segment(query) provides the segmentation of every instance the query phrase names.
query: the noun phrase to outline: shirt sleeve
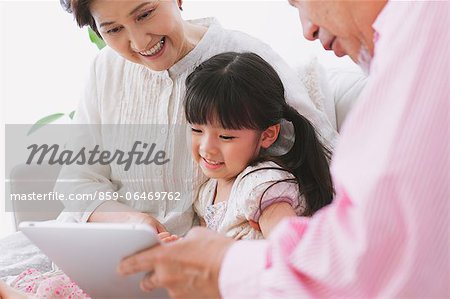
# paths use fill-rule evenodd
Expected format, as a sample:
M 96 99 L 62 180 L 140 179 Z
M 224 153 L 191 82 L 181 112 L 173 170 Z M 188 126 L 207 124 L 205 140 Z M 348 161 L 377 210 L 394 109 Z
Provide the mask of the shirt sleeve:
M 258 223 L 260 217 L 264 211 L 266 209 L 272 205 L 278 203 L 288 203 L 299 216 L 305 212 L 306 208 L 306 204 L 302 197 L 300 196 L 297 181 L 287 182 L 268 181 L 254 187 L 250 192 L 248 197 L 246 199 L 247 204 L 244 207 L 244 214 L 246 219 Z
M 290 204 L 298 216 L 302 215 L 306 208 L 306 204 L 303 197 L 299 193 L 298 183 L 293 175 L 289 172 L 280 168 L 278 165 L 272 162 L 263 162 L 255 166 L 248 166 L 237 179 L 235 183 L 237 188 L 233 193 L 238 195 L 234 199 L 238 201 L 237 206 L 242 216 L 246 219 L 257 223 L 263 211 L 273 204 L 283 202 Z
M 339 292 L 324 293 L 325 286 L 341 284 L 352 280 L 351 272 L 343 273 L 342 281 L 333 275 L 347 266 L 346 262 L 350 262 L 360 254 L 362 248 L 354 245 L 359 244 L 358 235 L 345 230 L 341 234 L 340 225 L 347 226 L 352 220 L 348 218 L 353 206 L 346 198 L 324 208 L 315 214 L 313 218 L 300 217 L 283 220 L 275 229 L 268 240 L 256 242 L 236 242 L 227 253 L 223 262 L 219 280 L 221 293 L 224 298 L 240 298 L 244 295 L 248 298 L 259 298 L 267 296 L 277 296 L 281 298 L 317 298 L 338 296 Z M 339 248 L 335 241 L 344 246 Z M 240 265 L 240 272 L 234 268 Z M 340 269 L 333 270 L 333 266 Z M 345 257 L 342 261 L 338 260 Z M 242 267 L 245 263 L 246 267 Z

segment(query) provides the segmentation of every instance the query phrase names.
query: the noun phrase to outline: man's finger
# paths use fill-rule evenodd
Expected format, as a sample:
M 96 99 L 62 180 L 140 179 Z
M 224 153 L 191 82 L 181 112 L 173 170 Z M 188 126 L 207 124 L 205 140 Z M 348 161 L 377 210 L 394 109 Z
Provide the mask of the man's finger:
M 156 278 L 154 271 L 150 271 L 152 272 L 147 273 L 141 281 L 140 283 L 140 287 L 143 291 L 148 292 L 149 292 L 158 287 L 157 285 Z
M 128 275 L 140 272 L 148 272 L 153 271 L 154 263 L 156 260 L 155 256 L 158 251 L 162 249 L 162 246 L 157 246 L 152 248 L 142 251 L 131 256 L 124 258 L 120 263 L 117 270 L 118 270 L 119 274 L 124 275 Z

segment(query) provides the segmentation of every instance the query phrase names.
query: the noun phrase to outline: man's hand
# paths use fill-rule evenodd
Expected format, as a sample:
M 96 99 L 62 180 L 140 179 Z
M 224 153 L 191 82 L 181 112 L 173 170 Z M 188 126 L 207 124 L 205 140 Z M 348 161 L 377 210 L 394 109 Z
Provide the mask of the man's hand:
M 97 208 L 91 215 L 88 220 L 88 222 L 100 222 L 123 223 L 144 223 L 149 225 L 155 228 L 158 233 L 165 232 L 167 231 L 163 225 L 157 220 L 153 217 L 145 213 L 139 212 L 121 203 L 112 201 L 110 202 L 106 202 L 97 207 Z
M 148 272 L 141 282 L 141 288 L 145 291 L 150 291 L 155 288 L 165 287 L 172 298 L 219 298 L 220 294 L 219 290 L 218 279 L 222 261 L 227 250 L 235 241 L 205 228 L 193 228 L 184 239 L 182 238 L 177 241 L 154 247 L 126 258 L 119 264 L 118 271 L 123 275 L 128 275 L 140 272 Z

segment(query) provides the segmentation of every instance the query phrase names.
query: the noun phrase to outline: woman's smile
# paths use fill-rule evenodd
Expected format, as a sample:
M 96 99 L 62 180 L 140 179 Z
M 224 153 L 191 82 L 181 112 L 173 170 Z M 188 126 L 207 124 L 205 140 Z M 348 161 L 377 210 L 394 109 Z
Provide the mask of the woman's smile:
M 153 46 L 149 49 L 144 51 L 139 51 L 139 53 L 141 56 L 148 57 L 153 57 L 162 52 L 163 49 L 165 44 L 165 36 L 164 36 Z
M 142 58 L 146 59 L 147 60 L 152 60 L 157 58 L 161 56 L 166 48 L 166 38 L 164 35 L 156 44 L 148 50 L 144 51 L 138 52 Z

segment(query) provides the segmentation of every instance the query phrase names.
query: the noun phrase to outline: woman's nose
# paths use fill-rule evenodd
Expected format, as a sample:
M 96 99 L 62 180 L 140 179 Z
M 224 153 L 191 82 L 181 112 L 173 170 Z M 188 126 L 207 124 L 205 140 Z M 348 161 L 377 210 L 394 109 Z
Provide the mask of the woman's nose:
M 145 32 L 141 32 L 138 30 L 133 30 L 135 31 L 130 31 L 129 35 L 130 37 L 130 43 L 131 47 L 134 51 L 139 52 L 147 50 L 150 45 L 152 39 L 150 35 L 143 33 Z

